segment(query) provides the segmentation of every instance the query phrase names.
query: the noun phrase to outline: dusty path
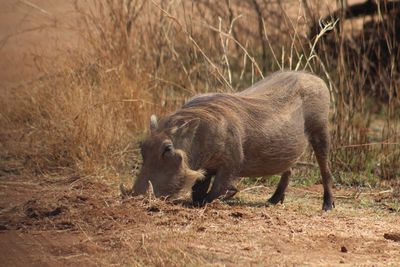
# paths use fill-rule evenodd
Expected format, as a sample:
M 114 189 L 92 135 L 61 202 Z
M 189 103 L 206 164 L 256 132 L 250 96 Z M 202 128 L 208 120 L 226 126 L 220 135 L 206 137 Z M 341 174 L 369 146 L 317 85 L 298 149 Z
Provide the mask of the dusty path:
M 233 266 L 268 265 L 366 265 L 398 266 L 400 261 L 400 242 L 384 239 L 384 233 L 400 233 L 400 214 L 385 204 L 385 194 L 369 192 L 354 199 L 355 191 L 335 190 L 338 197 L 336 211 L 326 213 L 320 212 L 320 186 L 305 188 L 291 188 L 285 204 L 266 208 L 261 204 L 272 189 L 264 188 L 256 192 L 241 193 L 232 203 L 214 203 L 204 208 L 196 209 L 183 204 L 173 204 L 147 198 L 131 199 L 121 202 L 116 187 L 98 182 L 75 178 L 31 178 L 4 175 L 0 179 L 1 194 L 0 207 L 0 261 L 5 266 L 56 266 L 61 264 L 78 266 L 109 265 L 183 266 L 192 265 L 199 266 L 204 264 Z

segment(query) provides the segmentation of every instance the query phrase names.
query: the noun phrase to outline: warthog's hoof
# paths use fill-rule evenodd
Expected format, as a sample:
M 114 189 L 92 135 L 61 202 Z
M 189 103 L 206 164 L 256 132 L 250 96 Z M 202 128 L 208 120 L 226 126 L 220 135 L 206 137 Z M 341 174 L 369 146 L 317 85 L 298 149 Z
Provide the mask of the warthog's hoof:
M 225 200 L 227 200 L 231 198 L 238 193 L 239 190 L 235 187 L 232 185 L 230 185 L 230 186 L 226 191 L 225 193 L 221 195 L 220 199 Z
M 335 205 L 333 201 L 328 201 L 330 202 L 324 201 L 322 209 L 325 211 L 328 211 L 333 209 L 334 207 L 335 209 Z
M 279 203 L 283 204 L 285 197 L 285 195 L 284 194 L 280 195 L 276 195 L 274 194 L 269 200 L 268 198 L 267 205 L 271 204 L 274 205 L 275 205 Z

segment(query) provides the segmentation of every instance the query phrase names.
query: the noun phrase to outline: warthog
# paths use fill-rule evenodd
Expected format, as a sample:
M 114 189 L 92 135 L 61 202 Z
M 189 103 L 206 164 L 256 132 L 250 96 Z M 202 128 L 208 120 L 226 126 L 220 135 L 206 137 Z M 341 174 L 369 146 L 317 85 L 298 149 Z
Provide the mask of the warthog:
M 331 174 L 328 165 L 329 141 L 328 118 L 330 99 L 329 92 L 323 80 L 309 73 L 286 71 L 272 74 L 246 90 L 234 94 L 224 93 L 205 94 L 194 97 L 179 110 L 158 122 L 153 115 L 150 124 L 150 135 L 141 143 L 141 151 L 143 158 L 143 167 L 131 191 L 133 195 L 144 194 L 151 180 L 155 196 L 173 196 L 185 188 L 191 189 L 193 202 L 200 205 L 220 197 L 231 197 L 237 190 L 230 184 L 238 177 L 255 177 L 282 174 L 276 190 L 268 201 L 273 204 L 283 202 L 292 167 L 303 153 L 309 141 L 314 151 L 319 165 L 322 178 L 324 192 L 323 197 L 323 210 L 329 210 L 334 207 Z M 210 189 L 211 178 L 215 176 Z

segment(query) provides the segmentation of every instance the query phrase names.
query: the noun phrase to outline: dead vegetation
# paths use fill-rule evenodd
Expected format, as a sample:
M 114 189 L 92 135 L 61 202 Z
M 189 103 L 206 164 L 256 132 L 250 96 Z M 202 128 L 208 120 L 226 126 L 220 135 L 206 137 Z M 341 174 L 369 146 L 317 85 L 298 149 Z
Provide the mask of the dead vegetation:
M 78 22 L 71 27 L 83 39 L 79 47 L 64 54 L 68 60 L 41 64 L 47 74 L 36 80 L 3 90 L 1 101 L 1 118 L 2 159 L 3 170 L 26 170 L 42 173 L 66 171 L 96 175 L 129 173 L 135 154 L 136 144 L 147 124 L 150 114 L 155 113 L 161 116 L 177 108 L 188 98 L 198 93 L 213 91 L 235 91 L 245 88 L 272 71 L 280 69 L 295 69 L 315 72 L 327 81 L 332 92 L 332 129 L 333 137 L 332 166 L 340 180 L 349 172 L 361 173 L 367 180 L 372 178 L 395 179 L 399 169 L 399 119 L 398 69 L 395 63 L 398 59 L 398 43 L 396 38 L 397 8 L 385 14 L 385 5 L 379 6 L 380 14 L 372 14 L 368 23 L 355 26 L 353 22 L 337 13 L 330 19 L 328 10 L 323 14 L 316 12 L 319 4 L 304 0 L 298 3 L 258 1 L 219 1 L 212 4 L 207 1 L 116 1 L 75 3 Z M 371 43 L 366 31 L 380 33 L 381 41 Z M 321 15 L 327 18 L 316 31 L 313 25 Z M 383 98 L 376 98 L 377 92 L 385 92 Z

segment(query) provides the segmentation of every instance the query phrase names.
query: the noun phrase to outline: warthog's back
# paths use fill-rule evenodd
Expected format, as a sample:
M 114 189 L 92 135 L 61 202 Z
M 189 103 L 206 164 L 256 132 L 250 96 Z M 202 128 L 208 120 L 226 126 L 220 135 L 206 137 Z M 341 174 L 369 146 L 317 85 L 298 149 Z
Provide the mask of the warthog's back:
M 283 72 L 277 72 L 256 83 L 249 88 L 236 94 L 238 95 L 252 97 L 266 97 L 276 99 L 287 99 L 296 95 L 303 95 L 301 96 L 316 94 L 324 94 L 329 96 L 329 92 L 323 80 L 312 74 L 305 72 L 281 71 Z

